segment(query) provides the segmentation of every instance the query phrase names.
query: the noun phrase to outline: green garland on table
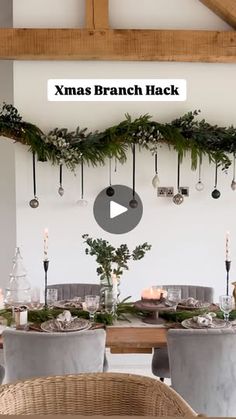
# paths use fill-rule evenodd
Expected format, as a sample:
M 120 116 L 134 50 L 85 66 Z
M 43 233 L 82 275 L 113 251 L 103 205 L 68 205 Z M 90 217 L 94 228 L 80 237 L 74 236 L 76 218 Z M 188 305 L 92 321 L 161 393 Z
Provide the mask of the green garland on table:
M 115 319 L 127 321 L 130 321 L 127 315 L 132 315 L 141 318 L 145 317 L 148 313 L 143 310 L 136 309 L 133 303 L 122 302 L 117 306 L 117 310 L 114 316 L 112 313 L 96 313 L 95 317 L 95 321 L 107 325 L 112 325 Z M 28 321 L 31 323 L 39 324 L 48 320 L 55 318 L 65 310 L 59 309 L 53 308 L 55 309 L 49 309 L 33 310 L 28 312 Z M 176 311 L 162 312 L 161 317 L 171 322 L 176 323 L 180 323 L 184 320 L 204 313 L 207 311 L 205 310 L 197 310 L 195 311 Z M 5 319 L 8 326 L 10 326 L 13 320 L 12 317 L 12 309 L 5 309 L 0 311 L 0 318 Z M 71 314 L 74 316 L 80 317 L 88 319 L 90 314 L 86 311 L 75 309 L 70 309 Z M 236 310 L 233 310 L 230 314 L 230 320 L 236 320 Z M 223 318 L 223 314 L 221 311 L 217 311 L 216 314 L 218 318 Z
M 65 310 L 61 309 L 58 309 L 53 309 L 30 310 L 28 310 L 28 321 L 31 323 L 40 324 L 48 320 L 55 318 Z M 107 313 L 97 313 L 95 316 L 95 322 L 106 324 L 104 325 L 109 325 L 113 324 L 114 318 L 113 314 Z M 12 314 L 12 310 L 7 309 L 5 310 L 0 310 L 0 317 L 6 320 L 7 325 L 10 326 L 13 321 Z M 86 311 L 75 309 L 70 309 L 71 314 L 74 316 L 81 317 L 89 320 L 89 313 Z
M 123 164 L 126 160 L 126 154 L 130 146 L 134 143 L 141 148 L 149 150 L 154 154 L 159 144 L 166 143 L 179 153 L 181 160 L 189 150 L 191 154 L 192 168 L 196 169 L 198 159 L 202 159 L 202 155 L 207 155 L 210 162 L 214 162 L 226 169 L 232 164 L 229 155 L 236 153 L 236 128 L 232 127 L 221 127 L 207 123 L 204 119 L 200 121 L 195 118 L 201 111 L 190 112 L 169 123 L 160 123 L 152 120 L 148 113 L 134 120 L 131 119 L 130 115 L 126 115 L 126 119 L 118 124 L 108 128 L 103 131 L 88 132 L 86 128 L 82 129 L 78 128 L 72 132 L 65 128 L 61 129 L 56 128 L 46 134 L 36 125 L 23 121 L 16 108 L 8 104 L 3 104 L 0 114 L 0 135 L 13 139 L 30 147 L 30 151 L 35 153 L 40 161 L 49 161 L 53 164 L 64 164 L 73 171 L 81 161 L 94 165 L 104 164 L 107 157 L 115 157 Z

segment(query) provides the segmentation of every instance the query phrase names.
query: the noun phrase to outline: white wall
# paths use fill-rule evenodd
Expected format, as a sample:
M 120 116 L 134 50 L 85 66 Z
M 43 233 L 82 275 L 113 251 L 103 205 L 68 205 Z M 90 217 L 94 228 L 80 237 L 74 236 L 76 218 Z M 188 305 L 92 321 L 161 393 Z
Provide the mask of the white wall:
M 220 200 L 213 200 L 210 195 L 214 185 L 214 167 L 204 160 L 203 179 L 206 186 L 204 192 L 198 193 L 194 187 L 197 181 L 197 173 L 191 171 L 189 156 L 185 160 L 181 172 L 182 186 L 190 186 L 190 196 L 180 208 L 171 201 L 157 198 L 151 184 L 153 173 L 153 159 L 146 151 L 137 155 L 137 190 L 143 200 L 144 212 L 142 221 L 132 233 L 121 236 L 109 235 L 97 226 L 92 213 L 93 201 L 99 191 L 108 184 L 108 168 L 85 168 L 85 192 L 90 205 L 86 208 L 78 208 L 75 203 L 79 196 L 79 177 L 67 172 L 64 176 L 65 195 L 61 199 L 57 193 L 59 170 L 41 162 L 37 166 L 37 177 L 40 206 L 37 210 L 32 210 L 27 203 L 33 197 L 32 186 L 32 157 L 25 146 L 16 145 L 16 179 L 17 241 L 20 246 L 33 284 L 43 286 L 42 255 L 43 246 L 42 233 L 45 226 L 49 228 L 49 255 L 50 261 L 49 282 L 97 282 L 95 261 L 85 255 L 81 237 L 83 233 L 105 238 L 115 245 L 125 242 L 132 248 L 145 240 L 152 244 L 152 250 L 142 261 L 130 264 L 130 270 L 122 279 L 122 296 L 132 295 L 133 299 L 139 298 L 142 289 L 153 284 L 181 283 L 186 284 L 199 284 L 213 286 L 217 296 L 225 292 L 224 247 L 225 231 L 230 230 L 232 238 L 232 281 L 236 271 L 236 234 L 235 213 L 236 193 L 231 190 L 232 171 L 227 175 L 219 172 L 219 188 L 223 194 Z M 14 62 L 14 103 L 25 119 L 36 124 L 46 131 L 57 126 L 73 129 L 78 125 L 94 130 L 103 129 L 120 121 L 127 111 L 134 117 L 147 113 L 164 122 L 175 118 L 190 110 L 201 109 L 203 117 L 211 122 L 226 125 L 235 124 L 236 87 L 235 82 L 236 65 L 224 64 L 137 62 L 18 62 Z M 133 78 L 186 78 L 188 85 L 188 100 L 184 103 L 147 103 L 47 103 L 46 83 L 48 78 Z M 196 0 L 121 0 L 110 0 L 110 15 L 112 27 L 161 27 L 219 29 L 227 30 L 228 26 Z M 14 25 L 18 27 L 27 26 L 56 26 L 73 27 L 82 25 L 84 13 L 82 2 L 71 0 L 14 0 Z M 176 185 L 176 153 L 163 147 L 159 155 L 159 172 L 162 185 Z M 123 166 L 119 166 L 118 172 L 113 178 L 113 182 L 131 185 L 131 167 L 130 160 Z
M 14 252 L 16 237 L 16 212 L 15 189 L 15 170 L 14 147 L 13 142 L 8 141 L 0 137 L 0 233 L 0 287 L 4 289 L 8 281 L 9 274 L 12 266 L 12 259 Z M 0 104 L 4 101 L 8 103 L 13 103 L 13 63 L 9 61 L 0 61 Z M 12 2 L 9 0 L 0 0 L 0 27 L 12 26 Z

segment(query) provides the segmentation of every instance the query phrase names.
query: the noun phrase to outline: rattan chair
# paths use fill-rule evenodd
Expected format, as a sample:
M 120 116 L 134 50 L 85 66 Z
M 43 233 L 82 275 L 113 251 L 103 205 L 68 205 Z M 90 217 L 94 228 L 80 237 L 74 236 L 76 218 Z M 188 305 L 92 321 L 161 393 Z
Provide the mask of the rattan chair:
M 164 384 L 154 379 L 146 377 L 135 375 L 115 373 L 97 373 L 93 374 L 86 374 L 59 376 L 40 378 L 23 381 L 8 385 L 1 386 L 0 391 L 0 415 L 45 415 L 54 414 L 87 415 L 91 416 L 98 415 L 103 415 L 110 416 L 114 415 L 159 416 L 191 416 L 195 418 L 196 414 L 184 400 L 173 390 Z

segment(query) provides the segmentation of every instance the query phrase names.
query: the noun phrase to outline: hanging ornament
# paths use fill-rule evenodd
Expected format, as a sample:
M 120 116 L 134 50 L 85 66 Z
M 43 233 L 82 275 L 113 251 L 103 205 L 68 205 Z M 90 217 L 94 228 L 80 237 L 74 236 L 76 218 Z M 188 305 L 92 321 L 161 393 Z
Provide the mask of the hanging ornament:
M 177 205 L 179 205 L 183 203 L 184 199 L 183 195 L 180 192 L 180 156 L 178 152 L 178 159 L 177 176 L 177 187 L 178 193 L 174 195 L 173 200 L 173 202 Z
M 231 188 L 234 192 L 236 189 L 236 179 L 235 181 L 236 173 L 236 157 L 234 152 L 233 167 L 233 179 L 231 183 Z
M 155 175 L 152 180 L 152 185 L 156 190 L 158 186 L 159 186 L 160 182 L 158 174 L 157 165 L 157 153 L 156 151 L 154 157 L 155 161 L 154 159 L 155 163 L 154 162 L 155 166 Z
M 36 176 L 35 159 L 35 152 L 33 152 L 33 186 L 34 198 L 31 200 L 30 200 L 29 204 L 31 208 L 37 208 L 39 206 L 39 202 L 37 197 L 36 194 Z
M 132 192 L 132 198 L 129 203 L 129 206 L 134 209 L 137 208 L 138 204 L 138 202 L 135 198 L 135 180 L 136 162 L 136 155 L 135 144 L 132 145 L 133 164 L 133 170 L 132 179 L 133 183 Z
M 109 158 L 109 186 L 106 191 L 107 196 L 111 197 L 112 196 L 116 193 L 115 192 L 111 185 L 112 184 L 111 179 L 111 158 Z
M 213 199 L 218 199 L 221 195 L 220 191 L 217 188 L 218 172 L 218 165 L 216 161 L 215 170 L 215 184 L 214 189 L 212 193 L 212 195 L 211 193 Z
M 84 199 L 84 169 L 83 158 L 81 161 L 81 194 L 80 198 L 77 202 L 78 206 L 82 207 L 86 207 L 88 205 L 88 201 Z
M 197 184 L 195 186 L 196 190 L 200 192 L 201 191 L 203 191 L 204 187 L 204 185 L 201 180 L 201 174 L 202 162 L 200 158 L 199 159 L 199 175 Z
M 59 185 L 58 192 L 60 196 L 63 196 L 64 194 L 64 189 L 62 185 L 62 176 L 63 166 L 64 165 L 60 164 L 59 169 L 59 181 L 60 187 Z

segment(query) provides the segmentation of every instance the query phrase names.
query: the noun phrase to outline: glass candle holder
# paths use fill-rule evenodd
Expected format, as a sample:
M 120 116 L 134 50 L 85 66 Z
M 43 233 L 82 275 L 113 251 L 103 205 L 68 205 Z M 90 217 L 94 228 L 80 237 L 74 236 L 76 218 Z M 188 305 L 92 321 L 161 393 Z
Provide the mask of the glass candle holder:
M 13 307 L 14 318 L 15 324 L 16 329 L 21 330 L 26 328 L 27 327 L 28 319 L 28 310 L 26 306 L 20 306 L 18 307 Z

